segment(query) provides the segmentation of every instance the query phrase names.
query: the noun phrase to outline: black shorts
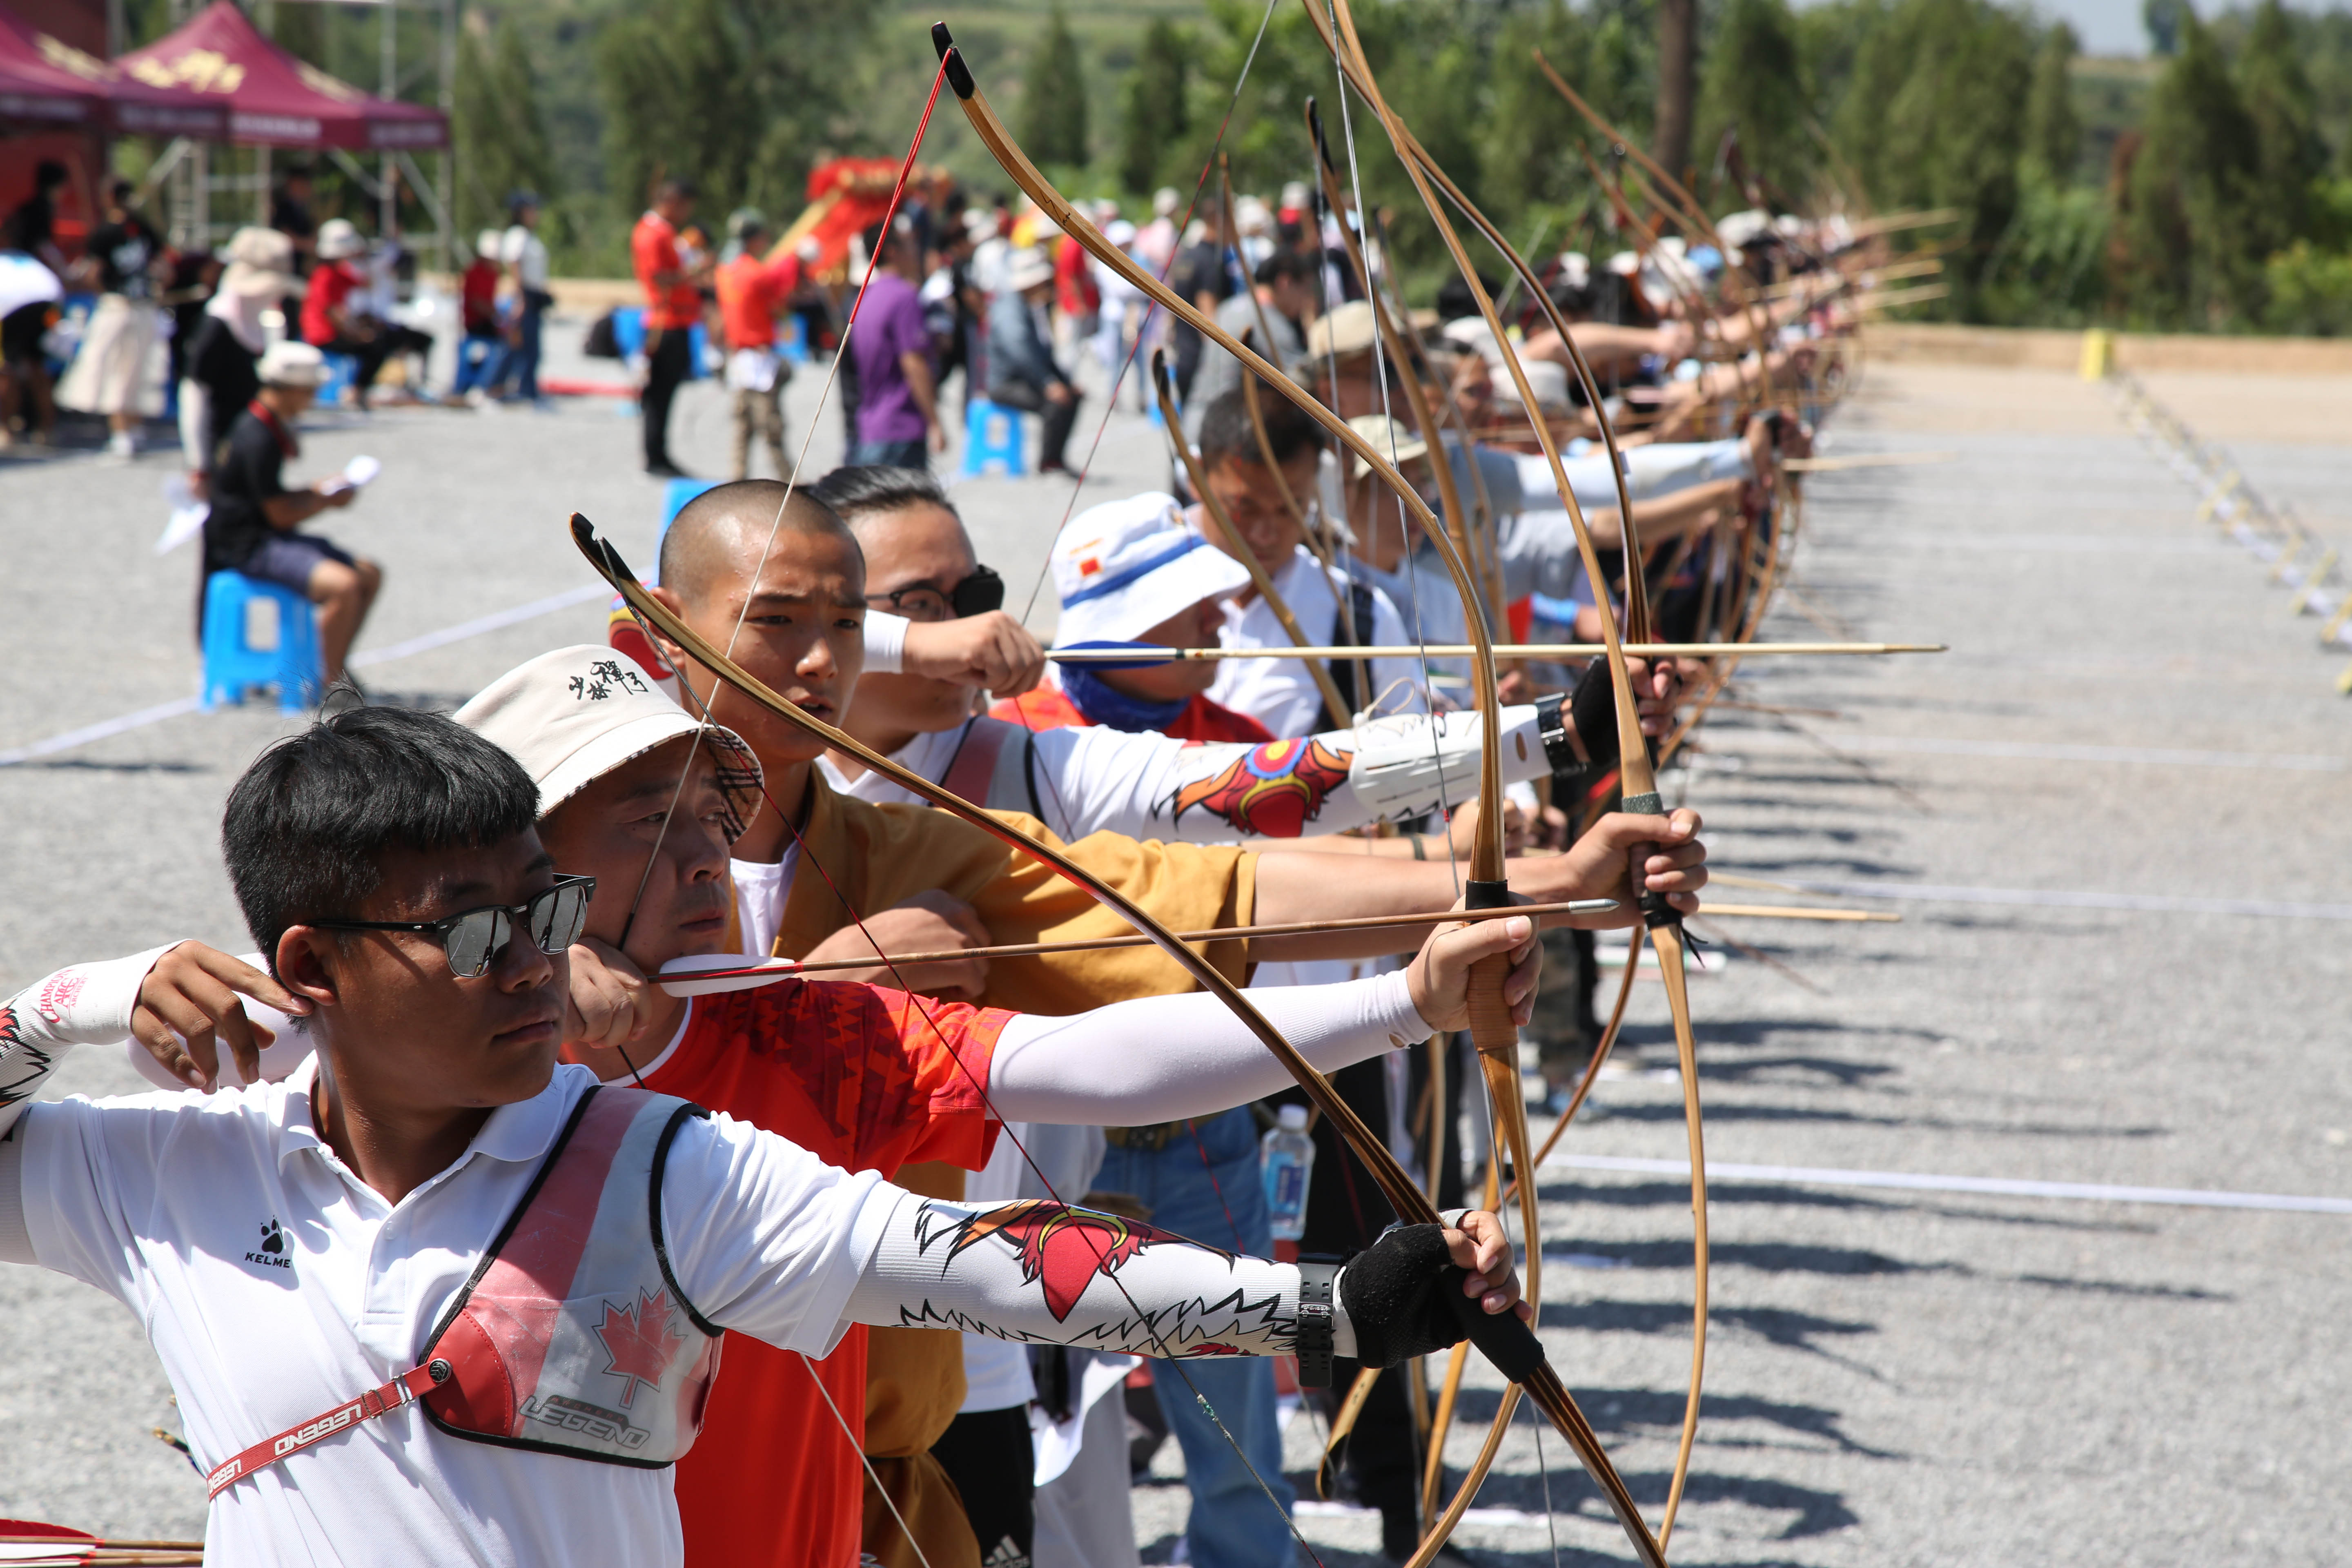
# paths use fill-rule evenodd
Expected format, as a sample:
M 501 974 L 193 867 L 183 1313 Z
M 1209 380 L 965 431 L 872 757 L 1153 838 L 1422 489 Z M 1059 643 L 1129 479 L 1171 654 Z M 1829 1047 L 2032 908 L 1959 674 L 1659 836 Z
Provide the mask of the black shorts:
M 354 556 L 322 538 L 300 533 L 278 533 L 264 542 L 237 570 L 247 576 L 276 584 L 307 595 L 312 573 L 320 562 L 331 560 L 348 566 L 357 564 Z
M 12 364 L 39 362 L 43 357 L 42 340 L 46 333 L 52 305 L 45 300 L 22 306 L 0 320 L 0 361 Z

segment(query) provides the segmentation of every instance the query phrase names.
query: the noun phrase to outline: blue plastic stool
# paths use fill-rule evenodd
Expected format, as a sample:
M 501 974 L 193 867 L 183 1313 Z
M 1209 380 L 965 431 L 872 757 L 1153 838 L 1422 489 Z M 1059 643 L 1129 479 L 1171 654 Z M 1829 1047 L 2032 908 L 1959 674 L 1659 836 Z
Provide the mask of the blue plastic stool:
M 352 355 L 329 353 L 323 354 L 325 378 L 317 390 L 314 400 L 319 406 L 336 406 L 346 401 L 354 390 L 360 362 Z
M 207 577 L 205 598 L 203 710 L 214 710 L 225 703 L 243 703 L 249 687 L 277 686 L 282 712 L 305 712 L 318 701 L 323 669 L 310 601 L 290 589 L 230 571 L 219 571 Z M 268 646 L 257 646 L 249 640 L 248 607 L 258 600 L 274 605 L 276 629 Z
M 966 441 L 960 477 L 975 477 L 998 468 L 1007 477 L 1020 477 L 1024 473 L 1023 417 L 1020 411 L 981 398 L 969 398 L 966 412 Z

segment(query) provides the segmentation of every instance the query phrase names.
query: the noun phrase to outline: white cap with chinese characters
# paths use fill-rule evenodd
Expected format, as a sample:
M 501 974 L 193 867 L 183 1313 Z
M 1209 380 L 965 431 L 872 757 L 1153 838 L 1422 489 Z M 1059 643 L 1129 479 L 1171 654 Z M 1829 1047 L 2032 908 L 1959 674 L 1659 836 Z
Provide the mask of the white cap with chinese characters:
M 520 762 L 540 788 L 539 812 L 542 818 L 596 778 L 680 736 L 699 734 L 718 763 L 718 784 L 730 806 L 729 837 L 738 837 L 761 806 L 761 769 L 751 748 L 731 729 L 699 722 L 683 710 L 631 658 L 608 646 L 575 645 L 539 656 L 498 679 L 457 711 L 455 721 L 506 749 Z

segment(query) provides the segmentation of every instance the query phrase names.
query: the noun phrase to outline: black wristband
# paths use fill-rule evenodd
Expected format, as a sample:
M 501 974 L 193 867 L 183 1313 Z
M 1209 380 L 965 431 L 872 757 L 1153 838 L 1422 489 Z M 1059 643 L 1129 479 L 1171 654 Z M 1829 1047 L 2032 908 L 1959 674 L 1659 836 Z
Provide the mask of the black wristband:
M 1617 764 L 1621 756 L 1612 679 L 1606 658 L 1599 658 L 1587 665 L 1567 703 L 1568 717 L 1595 767 L 1606 768 Z
M 1326 1259 L 1302 1258 L 1298 1263 L 1300 1288 L 1295 1338 L 1298 1384 L 1303 1388 L 1326 1388 L 1332 1384 L 1335 1346 L 1334 1283 L 1341 1269 L 1338 1265 Z

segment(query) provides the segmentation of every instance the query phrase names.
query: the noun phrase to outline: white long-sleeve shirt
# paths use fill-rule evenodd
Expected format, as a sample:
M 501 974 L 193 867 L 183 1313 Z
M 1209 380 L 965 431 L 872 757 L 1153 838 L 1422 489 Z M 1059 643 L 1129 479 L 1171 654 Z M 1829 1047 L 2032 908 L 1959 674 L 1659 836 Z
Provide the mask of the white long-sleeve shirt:
M 1209 844 L 1346 830 L 1381 820 L 1414 818 L 1475 797 L 1480 756 L 1478 715 L 1465 710 L 1437 715 L 1408 714 L 1273 745 L 1307 747 L 1305 756 L 1249 742 L 1189 742 L 1154 731 L 1124 731 L 1098 725 L 1030 731 L 1003 721 L 977 717 L 950 730 L 918 736 L 892 755 L 892 761 L 933 782 L 943 782 L 974 746 L 1018 748 L 989 769 L 985 807 L 1035 815 L 1066 842 L 1106 829 L 1136 838 Z M 1506 783 L 1526 781 L 1549 773 L 1535 706 L 1504 710 L 1503 763 Z M 827 782 L 842 794 L 877 804 L 929 804 L 910 791 L 872 770 L 850 778 L 827 756 Z M 1297 782 L 1306 795 L 1280 814 L 1253 810 L 1248 793 L 1254 782 L 1271 776 Z
M 1322 721 L 1324 703 L 1306 660 L 1291 658 L 1224 660 L 1208 694 L 1212 700 L 1255 719 L 1275 735 L 1307 734 Z M 1276 587 L 1307 637 L 1328 645 L 1352 642 L 1349 583 L 1336 569 L 1328 574 L 1303 546 L 1295 546 L 1289 560 L 1268 569 Z M 1428 707 L 1421 666 L 1415 660 L 1386 658 L 1370 661 L 1371 690 L 1355 693 L 1359 710 L 1388 713 L 1423 711 Z M 1227 647 L 1291 647 L 1292 640 L 1263 597 L 1254 595 L 1245 606 L 1227 603 L 1219 643 Z M 1415 641 L 1395 606 L 1377 591 L 1373 592 L 1370 643 L 1396 647 Z
M 194 1454 L 207 1467 L 409 1370 L 595 1079 L 584 1068 L 560 1065 L 536 1096 L 496 1110 L 455 1163 L 394 1204 L 369 1186 L 322 1140 L 311 1116 L 315 1060 L 277 1085 L 25 1105 L 68 1047 L 121 1037 L 158 951 L 58 973 L 0 1009 L 0 1262 L 40 1264 L 107 1291 L 140 1315 L 175 1391 Z M 971 1211 L 915 1198 L 877 1177 L 836 1171 L 786 1140 L 721 1114 L 685 1123 L 667 1158 L 660 1205 L 668 1266 L 685 1297 L 712 1323 L 818 1356 L 853 1322 L 930 1324 L 1024 1339 L 1165 1352 L 1220 1342 L 1266 1354 L 1285 1350 L 1297 1307 L 1296 1270 L 1160 1239 L 1097 1271 L 1075 1303 L 1049 1308 L 1013 1252 L 956 1246 L 942 1264 L 937 1239 Z M 677 1563 L 683 1543 L 667 1474 L 464 1441 L 435 1431 L 420 1411 L 404 1406 L 238 1480 L 213 1503 L 206 1554 L 219 1563 Z M 1106 1008 L 1106 1038 L 1076 1019 L 1044 1019 L 1001 1037 L 991 1078 L 1009 1117 L 1100 1121 L 1139 1066 L 1153 1079 L 1146 1120 L 1195 1113 L 1204 1075 L 1244 1100 L 1274 1087 L 1263 1067 L 1208 1060 L 1244 1031 L 1180 996 Z M 1384 1042 L 1424 1029 L 1397 976 L 1361 984 L 1318 1034 L 1307 993 L 1261 999 L 1314 1059 L 1368 1024 Z M 1166 1059 L 1153 1067 L 1136 1030 L 1168 1003 Z M 1179 1321 L 1186 1342 L 1168 1346 L 1156 1336 Z M 1339 1350 L 1352 1350 L 1352 1331 L 1340 1314 Z

